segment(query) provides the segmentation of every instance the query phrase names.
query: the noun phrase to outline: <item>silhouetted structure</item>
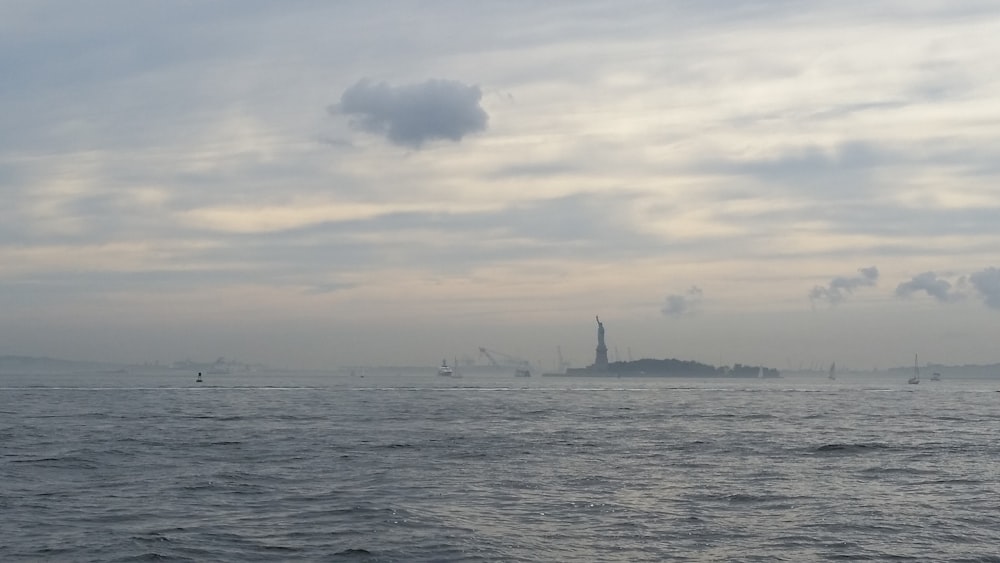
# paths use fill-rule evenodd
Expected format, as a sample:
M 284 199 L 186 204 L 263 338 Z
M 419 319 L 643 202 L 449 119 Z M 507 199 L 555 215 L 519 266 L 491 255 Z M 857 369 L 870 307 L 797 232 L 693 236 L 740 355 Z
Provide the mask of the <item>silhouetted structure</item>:
M 737 363 L 731 367 L 718 367 L 698 362 L 673 359 L 645 359 L 609 362 L 607 354 L 608 350 L 605 340 L 605 328 L 598 315 L 596 318 L 598 328 L 596 354 L 594 364 L 584 368 L 567 368 L 564 373 L 547 373 L 542 375 L 551 376 L 598 376 L 661 377 L 708 377 L 765 378 L 780 377 L 778 370 L 761 366 L 750 366 Z
M 596 352 L 595 361 L 591 368 L 596 371 L 607 371 L 608 365 L 607 347 L 605 343 L 605 330 L 603 324 L 599 319 L 599 316 L 595 316 L 598 326 L 598 330 L 597 334 L 598 340 L 598 344 L 596 348 Z

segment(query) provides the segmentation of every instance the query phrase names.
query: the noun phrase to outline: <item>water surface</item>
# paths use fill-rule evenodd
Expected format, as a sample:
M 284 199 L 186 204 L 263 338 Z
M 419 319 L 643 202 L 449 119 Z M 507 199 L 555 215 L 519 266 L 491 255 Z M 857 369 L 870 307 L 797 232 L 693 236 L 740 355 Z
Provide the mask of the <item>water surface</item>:
M 341 373 L 253 373 L 213 375 L 197 385 L 192 374 L 173 372 L 0 375 L 0 560 L 128 561 L 154 559 L 201 561 L 712 561 L 938 560 L 1000 561 L 1000 512 L 998 383 L 987 380 L 949 380 L 910 385 L 898 377 L 784 377 L 780 379 L 526 378 L 481 375 L 450 378 L 404 371 L 348 376 Z

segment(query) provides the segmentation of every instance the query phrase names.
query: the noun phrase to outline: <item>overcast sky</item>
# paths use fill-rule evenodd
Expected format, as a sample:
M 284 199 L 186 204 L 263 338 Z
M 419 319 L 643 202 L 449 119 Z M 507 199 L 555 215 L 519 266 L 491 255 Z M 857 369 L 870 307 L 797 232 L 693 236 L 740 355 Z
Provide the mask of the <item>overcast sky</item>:
M 762 363 L 781 369 L 822 364 L 884 368 L 913 362 L 987 363 L 1000 361 L 1000 4 L 986 0 L 684 1 L 278 1 L 4 0 L 0 13 L 0 353 L 122 361 L 214 360 L 218 356 L 287 367 L 322 368 L 343 365 L 434 365 L 443 357 L 475 357 L 480 345 L 552 367 L 557 348 L 578 367 L 593 361 L 597 314 L 605 324 L 610 358 L 673 357 L 717 364 Z

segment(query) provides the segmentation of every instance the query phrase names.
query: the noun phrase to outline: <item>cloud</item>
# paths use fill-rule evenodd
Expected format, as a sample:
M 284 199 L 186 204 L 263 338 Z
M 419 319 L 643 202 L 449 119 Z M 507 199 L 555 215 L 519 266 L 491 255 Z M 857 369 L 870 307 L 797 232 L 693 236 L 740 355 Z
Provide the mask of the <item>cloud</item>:
M 709 160 L 700 164 L 705 171 L 713 171 L 757 179 L 771 186 L 779 186 L 799 192 L 803 191 L 831 196 L 853 196 L 860 193 L 867 193 L 871 187 L 871 175 L 879 168 L 897 161 L 901 158 L 882 148 L 876 143 L 870 141 L 850 140 L 828 147 L 809 145 L 785 148 L 774 156 L 734 161 L 720 160 Z
M 692 314 L 696 312 L 700 306 L 703 294 L 702 290 L 696 286 L 693 286 L 683 294 L 674 294 L 668 295 L 660 312 L 665 316 L 669 316 L 678 317 L 687 314 Z
M 480 107 L 481 92 L 478 86 L 466 85 L 456 81 L 433 79 L 421 83 L 394 87 L 383 82 L 376 83 L 363 79 L 343 92 L 340 103 L 328 108 L 331 114 L 345 114 L 352 118 L 352 125 L 366 132 L 384 136 L 394 144 L 415 148 L 419 148 L 426 142 L 434 140 L 450 140 L 458 143 L 465 135 L 485 130 L 489 115 Z
M 954 290 L 952 283 L 940 277 L 933 271 L 929 271 L 914 276 L 910 281 L 901 283 L 896 287 L 895 294 L 899 297 L 908 297 L 915 293 L 921 292 L 925 292 L 930 296 L 943 303 L 949 303 L 959 301 L 966 296 L 956 288 Z M 960 278 L 957 285 L 962 285 L 965 278 Z
M 339 282 L 333 282 L 317 283 L 312 285 L 305 290 L 305 293 L 310 294 L 317 295 L 337 292 L 357 287 L 357 284 L 353 283 Z
M 939 276 L 933 271 L 924 272 L 913 277 L 910 281 L 899 284 L 895 292 L 898 297 L 908 297 L 915 293 L 924 292 L 938 301 L 944 303 L 952 303 L 965 299 L 969 285 L 989 308 L 1000 309 L 1000 270 L 994 267 L 989 267 L 968 276 L 961 276 L 953 283 Z
M 990 267 L 981 271 L 974 273 L 969 276 L 969 281 L 979 294 L 988 307 L 1000 309 L 1000 270 L 994 267 Z
M 874 286 L 879 276 L 878 267 L 872 266 L 858 269 L 860 276 L 850 277 L 837 277 L 830 281 L 827 286 L 816 286 L 809 292 L 810 301 L 825 301 L 832 305 L 840 303 L 857 288 Z

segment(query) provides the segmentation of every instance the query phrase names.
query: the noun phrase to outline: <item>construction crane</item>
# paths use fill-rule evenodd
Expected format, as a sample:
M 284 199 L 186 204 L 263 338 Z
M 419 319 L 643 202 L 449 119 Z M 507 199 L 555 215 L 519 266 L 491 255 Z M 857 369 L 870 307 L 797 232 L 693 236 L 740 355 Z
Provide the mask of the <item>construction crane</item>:
M 558 361 L 557 370 L 560 372 L 564 372 L 570 367 L 570 363 L 565 360 L 562 354 L 561 350 L 561 346 L 557 346 L 557 353 Z
M 491 350 L 484 347 L 479 347 L 480 356 L 485 356 L 490 365 L 494 367 L 519 367 L 530 366 L 530 362 L 526 360 L 501 352 L 495 350 Z M 500 358 L 499 362 L 497 358 Z

